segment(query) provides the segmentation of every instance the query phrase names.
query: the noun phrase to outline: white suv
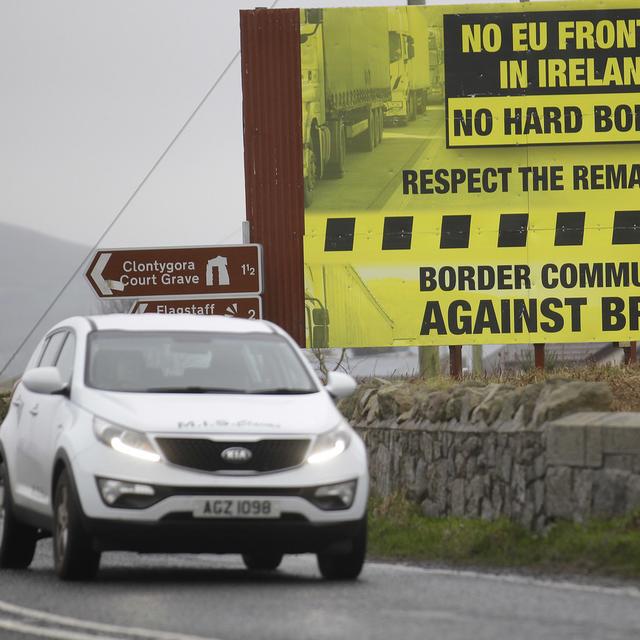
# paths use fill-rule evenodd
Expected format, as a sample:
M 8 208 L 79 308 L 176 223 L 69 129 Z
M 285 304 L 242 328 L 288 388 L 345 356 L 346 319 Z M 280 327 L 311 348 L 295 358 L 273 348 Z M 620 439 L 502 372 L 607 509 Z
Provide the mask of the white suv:
M 320 572 L 328 579 L 355 579 L 361 571 L 366 549 L 367 462 L 364 444 L 335 407 L 334 398 L 352 393 L 356 383 L 346 374 L 332 373 L 324 388 L 297 346 L 285 332 L 269 322 L 225 318 L 146 315 L 111 315 L 71 318 L 55 326 L 39 344 L 13 394 L 10 409 L 0 428 L 0 567 L 28 568 L 38 539 L 52 534 L 56 572 L 64 579 L 92 578 L 97 572 L 102 551 L 241 553 L 249 569 L 274 570 L 285 553 L 317 553 Z

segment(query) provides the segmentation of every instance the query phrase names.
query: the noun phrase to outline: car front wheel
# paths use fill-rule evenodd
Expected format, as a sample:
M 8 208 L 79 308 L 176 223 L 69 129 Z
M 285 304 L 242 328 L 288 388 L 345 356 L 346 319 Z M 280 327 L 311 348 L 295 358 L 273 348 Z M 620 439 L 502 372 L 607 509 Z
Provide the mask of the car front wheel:
M 351 551 L 343 553 L 319 553 L 317 556 L 319 569 L 323 578 L 330 580 L 353 580 L 357 579 L 361 572 L 365 560 L 367 543 L 367 522 L 365 516 L 360 527 L 360 531 L 355 535 L 351 542 Z
M 0 460 L 0 568 L 21 569 L 27 569 L 33 560 L 37 541 L 37 530 L 20 522 L 15 518 L 6 464 Z
M 82 524 L 80 506 L 79 501 L 67 471 L 63 470 L 56 484 L 54 503 L 54 525 L 53 540 L 55 571 L 62 580 L 74 580 L 91 579 L 97 574 L 101 554 L 93 549 L 91 537 L 85 532 Z

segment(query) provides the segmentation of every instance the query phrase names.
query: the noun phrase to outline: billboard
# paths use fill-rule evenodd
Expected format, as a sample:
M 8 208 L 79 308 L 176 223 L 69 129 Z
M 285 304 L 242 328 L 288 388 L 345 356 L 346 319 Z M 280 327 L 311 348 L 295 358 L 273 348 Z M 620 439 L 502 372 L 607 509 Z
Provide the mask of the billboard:
M 638 340 L 640 333 L 640 12 L 631 2 L 577 2 L 300 10 L 300 93 L 304 202 L 304 288 L 306 345 L 340 347 L 614 341 Z

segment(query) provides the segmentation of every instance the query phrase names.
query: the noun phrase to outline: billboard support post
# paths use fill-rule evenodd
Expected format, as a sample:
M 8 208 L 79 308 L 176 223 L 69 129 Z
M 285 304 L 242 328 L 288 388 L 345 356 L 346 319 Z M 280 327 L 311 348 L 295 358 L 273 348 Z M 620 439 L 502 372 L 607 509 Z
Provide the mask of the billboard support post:
M 439 350 L 437 346 L 419 346 L 419 371 L 422 378 L 436 377 L 439 372 Z M 423 6 L 426 4 L 426 0 L 407 0 L 407 4 L 410 6 Z
M 472 345 L 472 370 L 473 374 L 479 376 L 484 373 L 483 356 L 483 345 Z
M 625 365 L 635 364 L 637 361 L 637 341 L 632 341 L 628 343 L 628 346 L 623 347 L 624 355 L 624 361 Z
M 418 349 L 419 373 L 420 377 L 425 378 L 432 378 L 437 376 L 440 372 L 439 351 L 439 347 L 435 346 L 426 347 L 421 345 Z
M 458 381 L 462 376 L 462 345 L 453 345 L 449 347 L 450 357 L 450 376 Z
M 534 351 L 535 369 L 543 371 L 545 367 L 545 343 L 535 343 L 534 346 Z
M 425 378 L 437 376 L 439 367 L 438 360 L 438 346 L 419 346 L 420 377 Z M 450 346 L 450 376 L 458 380 L 461 376 L 462 370 L 462 350 L 461 346 Z M 477 350 L 474 345 L 473 369 L 474 373 L 478 373 L 477 368 L 481 369 L 481 356 L 479 366 L 477 360 Z M 408 6 L 425 6 L 426 0 L 407 0 Z M 482 348 L 480 345 L 480 354 Z

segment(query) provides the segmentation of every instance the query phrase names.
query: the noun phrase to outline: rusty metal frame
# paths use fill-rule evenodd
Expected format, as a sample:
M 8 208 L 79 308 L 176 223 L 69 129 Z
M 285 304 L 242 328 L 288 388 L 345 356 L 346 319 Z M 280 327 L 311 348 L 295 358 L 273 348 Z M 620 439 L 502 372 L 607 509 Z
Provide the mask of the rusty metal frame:
M 300 53 L 300 14 L 298 9 L 258 9 L 240 12 L 245 168 L 246 217 L 250 226 L 250 241 L 264 246 L 264 317 L 283 327 L 301 346 L 305 345 L 303 240 L 304 232 L 304 191 L 302 157 L 302 111 Z

